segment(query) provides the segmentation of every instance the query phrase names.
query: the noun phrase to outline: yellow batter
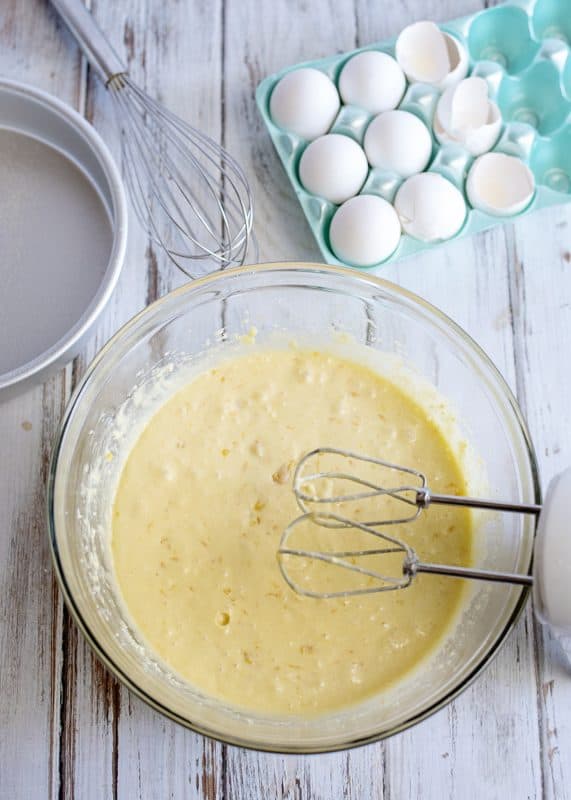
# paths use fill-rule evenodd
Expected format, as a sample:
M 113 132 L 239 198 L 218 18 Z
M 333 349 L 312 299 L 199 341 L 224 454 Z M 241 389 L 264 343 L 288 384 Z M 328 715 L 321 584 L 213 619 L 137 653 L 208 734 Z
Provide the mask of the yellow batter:
M 174 670 L 205 693 L 244 708 L 272 713 L 312 713 L 339 708 L 362 700 L 397 681 L 433 649 L 447 631 L 462 599 L 462 581 L 421 575 L 407 590 L 346 599 L 318 600 L 297 596 L 282 580 L 275 555 L 283 528 L 299 514 L 291 488 L 291 468 L 303 453 L 319 445 L 346 447 L 424 470 L 434 491 L 461 493 L 466 489 L 461 469 L 443 437 L 422 408 L 391 383 L 365 367 L 319 351 L 254 349 L 248 354 L 223 362 L 192 380 L 156 413 L 131 451 L 121 476 L 113 511 L 112 549 L 117 579 L 128 610 L 150 647 Z M 467 564 L 471 553 L 471 522 L 466 509 L 433 507 L 413 524 L 391 530 L 415 547 L 421 559 Z

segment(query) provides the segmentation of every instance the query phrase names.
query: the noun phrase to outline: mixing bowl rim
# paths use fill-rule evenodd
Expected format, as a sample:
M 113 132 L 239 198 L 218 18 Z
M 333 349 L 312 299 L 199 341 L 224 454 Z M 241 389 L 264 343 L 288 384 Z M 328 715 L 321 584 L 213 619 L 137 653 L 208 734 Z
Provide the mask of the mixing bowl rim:
M 493 362 L 473 338 L 448 316 L 421 297 L 389 281 L 370 274 L 358 273 L 348 268 L 311 262 L 272 262 L 233 268 L 201 277 L 170 292 L 143 309 L 120 328 L 101 349 L 86 371 L 72 395 L 66 408 L 57 434 L 51 457 L 46 499 L 47 524 L 51 554 L 58 583 L 69 611 L 93 651 L 106 668 L 130 691 L 159 713 L 188 729 L 222 743 L 262 752 L 304 755 L 342 751 L 383 740 L 414 726 L 443 708 L 470 686 L 495 658 L 518 620 L 525 606 L 529 592 L 528 586 L 523 588 L 503 629 L 492 646 L 458 685 L 437 701 L 412 717 L 386 731 L 377 732 L 347 741 L 319 746 L 258 742 L 212 730 L 169 709 L 141 688 L 107 654 L 87 625 L 69 588 L 59 554 L 54 513 L 55 486 L 58 475 L 59 457 L 69 423 L 86 387 L 101 364 L 118 342 L 135 329 L 141 321 L 155 313 L 174 298 L 195 293 L 197 289 L 251 273 L 262 272 L 300 272 L 334 274 L 370 283 L 391 294 L 402 297 L 419 306 L 442 323 L 472 349 L 486 367 L 496 386 L 502 392 L 519 431 L 522 435 L 531 475 L 534 503 L 541 503 L 541 493 L 536 455 L 527 426 L 514 394 Z M 527 572 L 531 575 L 533 558 L 531 556 Z

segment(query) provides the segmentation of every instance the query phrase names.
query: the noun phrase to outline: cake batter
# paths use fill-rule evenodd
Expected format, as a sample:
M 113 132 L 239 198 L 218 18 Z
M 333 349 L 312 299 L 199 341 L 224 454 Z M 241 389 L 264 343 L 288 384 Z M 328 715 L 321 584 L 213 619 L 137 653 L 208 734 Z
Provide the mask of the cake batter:
M 319 445 L 347 448 L 424 470 L 434 491 L 459 494 L 467 490 L 461 468 L 443 436 L 424 409 L 398 387 L 365 366 L 322 351 L 252 348 L 249 353 L 224 361 L 198 375 L 164 404 L 149 422 L 128 457 L 119 482 L 113 510 L 112 550 L 117 581 L 132 619 L 151 649 L 168 665 L 203 693 L 251 711 L 304 714 L 324 712 L 354 704 L 396 683 L 431 652 L 448 630 L 463 598 L 462 581 L 421 575 L 408 590 L 322 601 L 298 596 L 282 580 L 275 555 L 283 528 L 299 513 L 291 487 L 292 468 L 303 453 Z M 472 518 L 465 508 L 433 507 L 415 523 L 392 530 L 411 544 L 423 560 L 463 564 L 470 563 Z

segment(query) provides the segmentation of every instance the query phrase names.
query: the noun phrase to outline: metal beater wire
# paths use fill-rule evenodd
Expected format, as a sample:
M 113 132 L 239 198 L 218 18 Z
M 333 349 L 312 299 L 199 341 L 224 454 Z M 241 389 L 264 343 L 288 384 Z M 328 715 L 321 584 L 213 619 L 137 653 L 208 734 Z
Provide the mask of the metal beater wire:
M 387 461 L 357 454 L 351 451 L 330 447 L 322 447 L 308 452 L 299 460 L 294 473 L 293 488 L 299 508 L 305 513 L 311 512 L 311 504 L 328 505 L 365 500 L 381 496 L 390 497 L 415 508 L 415 512 L 406 516 L 382 520 L 368 520 L 367 524 L 371 526 L 400 524 L 415 521 L 423 509 L 417 502 L 418 492 L 426 488 L 426 477 L 416 470 L 400 466 Z M 306 464 L 312 459 L 330 455 L 337 456 L 379 466 L 412 476 L 418 479 L 418 485 L 402 485 L 389 488 L 380 486 L 374 482 L 366 480 L 353 473 L 342 471 L 319 471 L 308 474 L 303 473 Z M 335 479 L 342 480 L 368 489 L 368 491 L 330 496 L 320 496 L 316 493 L 310 494 L 304 489 L 318 481 Z M 341 524 L 327 523 L 327 515 L 322 515 L 323 527 L 339 527 Z
M 345 597 L 399 589 L 408 587 L 418 573 L 424 573 L 529 586 L 534 582 L 531 575 L 421 562 L 413 548 L 401 539 L 386 533 L 385 526 L 412 523 L 432 503 L 529 514 L 538 517 L 541 511 L 541 505 L 512 503 L 487 499 L 432 493 L 422 472 L 384 460 L 337 448 L 323 447 L 308 452 L 299 461 L 294 472 L 293 489 L 299 507 L 304 513 L 285 528 L 278 549 L 278 563 L 283 576 L 290 587 L 299 594 L 316 598 Z M 287 567 L 287 558 L 300 558 L 326 563 L 375 580 L 378 585 L 331 591 L 316 591 L 301 585 L 293 579 Z M 387 542 L 388 547 L 335 551 L 326 551 L 291 546 L 290 541 L 296 529 L 305 522 L 329 529 L 355 529 Z M 387 487 L 343 469 L 302 472 L 309 461 L 324 456 L 334 456 L 348 459 L 352 463 L 361 463 L 381 467 L 385 470 L 411 475 L 418 479 L 418 485 L 402 485 Z M 344 504 L 376 498 L 386 497 L 417 508 L 410 516 L 360 521 L 333 511 L 322 510 L 324 504 L 336 508 Z M 387 574 L 361 566 L 348 559 L 403 553 L 399 574 Z M 318 491 L 310 492 L 308 488 L 323 480 L 349 482 L 365 490 L 352 493 L 344 492 L 319 496 Z M 317 510 L 311 510 L 311 504 L 316 504 Z
M 290 587 L 300 595 L 317 598 L 329 598 L 361 595 L 405 588 L 411 583 L 415 571 L 414 567 L 418 561 L 412 548 L 385 532 L 378 531 L 367 525 L 331 512 L 309 512 L 293 520 L 285 529 L 281 538 L 278 553 L 278 564 L 283 577 Z M 290 557 L 315 560 L 349 570 L 354 573 L 375 579 L 381 585 L 359 589 L 325 592 L 318 592 L 304 587 L 294 580 L 287 569 L 284 557 Z M 355 528 L 387 543 L 387 547 L 362 550 L 331 551 L 327 552 L 302 549 L 289 546 L 289 541 L 296 527 L 307 522 L 314 523 L 323 527 L 340 529 Z M 345 559 L 387 554 L 404 553 L 403 565 L 408 565 L 400 576 L 388 575 L 350 562 Z

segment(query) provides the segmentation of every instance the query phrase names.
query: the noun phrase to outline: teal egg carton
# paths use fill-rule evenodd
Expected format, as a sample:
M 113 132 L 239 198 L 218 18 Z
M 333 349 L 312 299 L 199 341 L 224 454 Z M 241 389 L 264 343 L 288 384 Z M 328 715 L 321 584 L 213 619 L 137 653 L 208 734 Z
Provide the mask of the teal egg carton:
M 398 107 L 415 114 L 425 122 L 432 134 L 433 143 L 432 158 L 426 171 L 437 172 L 452 181 L 462 192 L 467 205 L 467 215 L 463 226 L 453 239 L 470 235 L 548 206 L 571 201 L 571 0 L 514 0 L 438 26 L 441 30 L 457 38 L 466 49 L 469 59 L 468 74 L 486 79 L 490 99 L 497 102 L 503 121 L 500 137 L 491 151 L 516 156 L 528 165 L 535 177 L 536 191 L 531 202 L 524 211 L 509 217 L 492 216 L 470 206 L 465 189 L 467 174 L 475 158 L 459 144 L 439 144 L 433 134 L 433 117 L 441 91 L 429 84 L 409 83 Z M 326 262 L 349 266 L 337 258 L 330 248 L 328 230 L 337 206 L 304 190 L 298 178 L 299 159 L 309 142 L 280 128 L 272 121 L 269 111 L 270 96 L 277 82 L 288 72 L 304 67 L 318 68 L 337 84 L 341 69 L 350 58 L 360 52 L 377 50 L 394 56 L 396 38 L 323 59 L 296 64 L 264 79 L 257 88 L 256 101 L 272 140 Z M 361 144 L 368 125 L 375 115 L 354 106 L 342 106 L 329 132 L 348 135 Z M 378 169 L 371 169 L 359 194 L 376 194 L 391 202 L 404 179 Z M 397 249 L 382 265 L 448 242 L 426 243 L 403 233 Z

